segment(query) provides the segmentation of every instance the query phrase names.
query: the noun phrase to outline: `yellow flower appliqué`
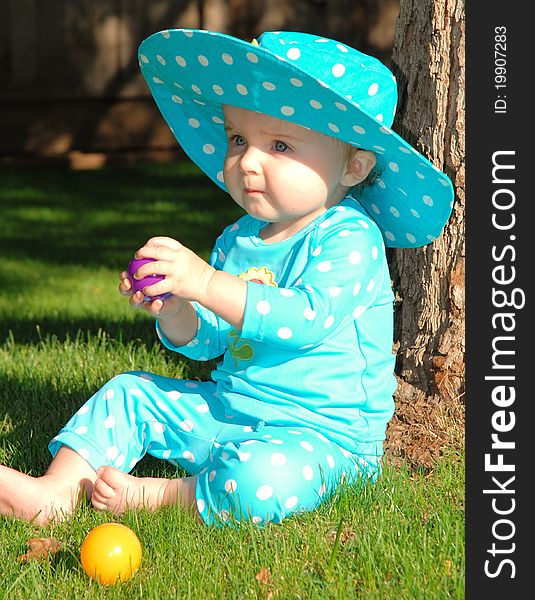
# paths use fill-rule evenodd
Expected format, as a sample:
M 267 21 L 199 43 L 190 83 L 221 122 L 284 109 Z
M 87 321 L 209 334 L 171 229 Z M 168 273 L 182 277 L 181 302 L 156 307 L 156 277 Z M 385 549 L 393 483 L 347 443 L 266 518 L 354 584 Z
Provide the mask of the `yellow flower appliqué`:
M 261 268 L 253 267 L 249 268 L 246 272 L 240 274 L 239 277 L 247 281 L 251 281 L 267 285 L 278 287 L 278 285 L 275 280 L 273 272 L 263 265 Z

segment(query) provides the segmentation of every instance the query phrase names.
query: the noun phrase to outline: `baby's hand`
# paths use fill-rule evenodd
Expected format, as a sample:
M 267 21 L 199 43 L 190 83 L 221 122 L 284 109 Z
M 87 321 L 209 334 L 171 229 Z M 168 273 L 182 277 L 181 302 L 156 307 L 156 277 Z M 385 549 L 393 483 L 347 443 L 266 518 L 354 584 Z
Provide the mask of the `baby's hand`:
M 151 300 L 140 291 L 134 292 L 127 270 L 120 273 L 120 279 L 119 290 L 122 295 L 128 297 L 130 305 L 136 308 L 142 308 L 151 315 L 163 319 L 175 316 L 180 312 L 183 306 L 183 302 L 180 298 L 174 297 L 170 297 L 164 300 L 158 298 Z
M 155 261 L 139 267 L 137 271 L 137 277 L 142 278 L 151 274 L 164 275 L 163 280 L 145 288 L 145 293 L 152 296 L 163 294 L 167 292 L 184 300 L 199 300 L 204 297 L 215 269 L 189 249 L 176 240 L 168 237 L 155 237 L 148 240 L 146 244 L 135 253 L 135 258 L 151 258 Z M 170 299 L 164 301 L 165 305 Z M 154 300 L 152 304 L 158 301 Z

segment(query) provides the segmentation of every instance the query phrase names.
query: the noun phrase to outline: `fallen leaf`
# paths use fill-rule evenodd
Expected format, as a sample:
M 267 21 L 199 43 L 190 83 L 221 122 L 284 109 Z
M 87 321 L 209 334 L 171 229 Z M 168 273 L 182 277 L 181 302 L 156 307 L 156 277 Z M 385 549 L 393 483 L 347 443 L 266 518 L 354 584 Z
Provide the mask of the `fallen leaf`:
M 256 574 L 255 578 L 259 581 L 265 585 L 271 585 L 272 583 L 272 577 L 269 569 L 267 568 L 263 568 Z
M 64 544 L 59 540 L 55 538 L 30 538 L 27 542 L 28 551 L 24 554 L 20 555 L 17 560 L 23 563 L 32 560 L 45 560 L 56 553 L 63 548 Z

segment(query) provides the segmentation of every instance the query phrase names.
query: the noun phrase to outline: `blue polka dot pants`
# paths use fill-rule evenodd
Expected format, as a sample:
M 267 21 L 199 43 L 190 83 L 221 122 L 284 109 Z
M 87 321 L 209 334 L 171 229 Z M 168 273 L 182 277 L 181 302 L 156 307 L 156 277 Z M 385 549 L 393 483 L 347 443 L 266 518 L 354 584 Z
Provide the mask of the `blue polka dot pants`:
M 279 522 L 296 511 L 311 511 L 321 503 L 344 477 L 370 477 L 376 473 L 377 467 L 333 443 L 317 431 L 297 425 L 291 428 L 270 425 L 260 421 L 234 423 L 232 417 L 224 414 L 214 383 L 179 380 L 142 372 L 130 372 L 113 378 L 85 403 L 51 442 L 48 448 L 54 456 L 62 445 L 77 451 L 95 470 L 104 465 L 110 465 L 128 473 L 145 454 L 170 461 L 197 478 L 196 495 L 197 509 L 205 522 L 218 524 L 234 520 L 251 520 L 259 526 L 269 521 Z

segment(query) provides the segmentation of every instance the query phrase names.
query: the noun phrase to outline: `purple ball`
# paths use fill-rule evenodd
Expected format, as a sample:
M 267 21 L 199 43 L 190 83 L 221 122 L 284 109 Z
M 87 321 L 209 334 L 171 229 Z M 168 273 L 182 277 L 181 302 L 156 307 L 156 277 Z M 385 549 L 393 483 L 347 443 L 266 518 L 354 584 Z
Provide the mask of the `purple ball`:
M 130 262 L 127 269 L 132 288 L 135 292 L 141 291 L 146 287 L 154 284 L 166 278 L 164 276 L 153 274 L 140 279 L 134 279 L 134 273 L 143 265 L 155 261 L 155 259 L 148 258 L 138 259 L 133 258 Z M 151 300 L 158 299 L 164 299 L 170 296 L 170 292 L 153 296 L 145 296 Z

